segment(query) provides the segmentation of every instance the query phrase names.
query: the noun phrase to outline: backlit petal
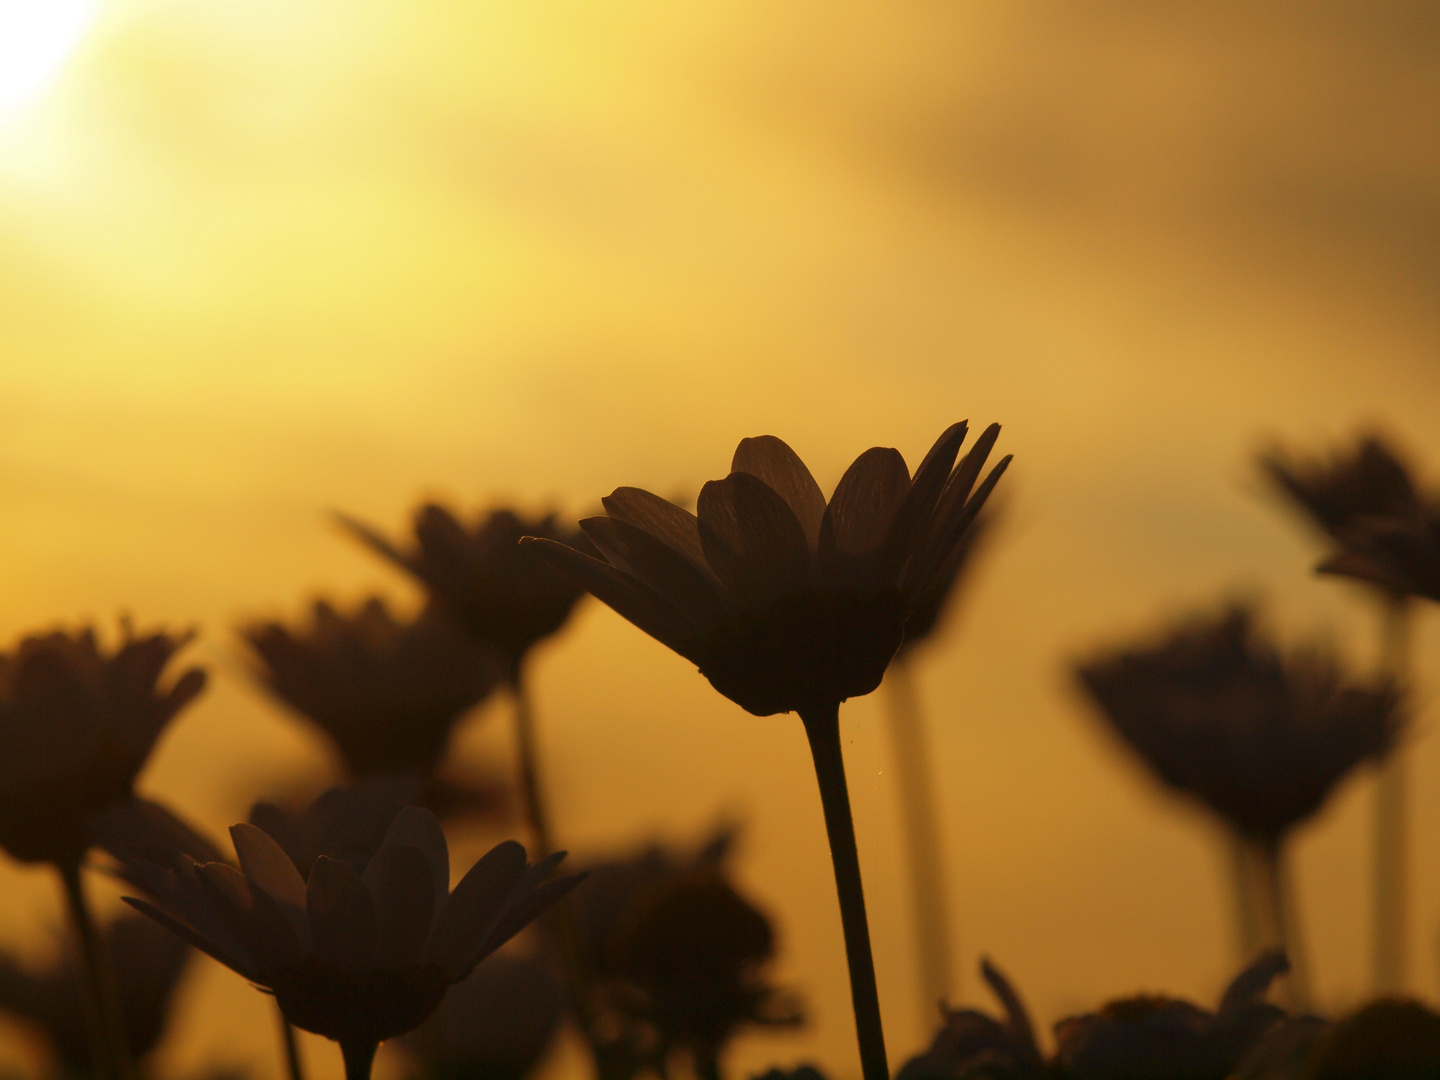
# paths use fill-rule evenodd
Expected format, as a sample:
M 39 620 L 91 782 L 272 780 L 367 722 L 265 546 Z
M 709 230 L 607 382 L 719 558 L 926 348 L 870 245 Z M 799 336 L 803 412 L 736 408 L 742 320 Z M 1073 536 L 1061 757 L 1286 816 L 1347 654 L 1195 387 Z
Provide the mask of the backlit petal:
M 721 585 L 710 571 L 701 572 L 689 559 L 643 530 L 622 520 L 605 517 L 582 519 L 580 525 L 610 563 L 638 580 L 671 602 L 702 630 L 713 626 L 729 615 L 720 593 Z
M 810 585 L 810 560 L 805 534 L 797 518 L 784 499 L 763 481 L 745 472 L 734 472 L 722 480 L 707 482 L 699 494 L 698 505 L 701 539 L 707 561 L 717 576 L 748 607 L 765 608 L 781 597 L 800 592 Z
M 434 882 L 431 867 L 425 855 L 415 846 L 393 846 L 387 844 L 370 860 L 363 877 L 374 905 L 377 922 L 376 966 L 382 969 L 396 970 L 419 963 L 429 937 L 435 905 Z
M 809 551 L 817 551 L 820 528 L 826 505 L 824 495 L 808 469 L 791 448 L 779 438 L 767 435 L 743 439 L 736 449 L 731 466 L 732 472 L 743 472 L 756 476 L 784 498 L 800 523 L 805 534 Z
M 876 447 L 866 451 L 848 469 L 837 486 L 822 521 L 819 545 L 819 562 L 826 582 L 834 589 L 870 592 L 884 584 L 885 544 L 896 516 L 904 504 L 910 489 L 909 474 L 903 458 L 896 449 Z
M 273 839 L 254 825 L 242 823 L 231 827 L 230 833 L 243 870 L 252 885 L 264 890 L 278 905 L 300 941 L 309 944 L 306 890 L 304 881 L 291 859 Z
M 483 856 L 459 882 L 440 911 L 426 951 L 427 962 L 439 964 L 457 976 L 476 946 L 496 920 L 516 884 L 525 872 L 525 850 L 515 841 L 504 841 Z
M 316 955 L 324 962 L 353 973 L 364 972 L 373 966 L 377 937 L 376 913 L 370 896 L 363 882 L 348 863 L 321 855 L 316 859 L 309 876 L 307 895 L 311 937 Z
M 432 883 L 431 893 L 433 902 L 439 903 L 448 895 L 450 870 L 448 848 L 443 831 L 438 820 L 432 812 L 424 808 L 411 806 L 402 809 L 389 828 L 382 847 L 410 846 L 418 849 L 424 856 L 430 871 Z

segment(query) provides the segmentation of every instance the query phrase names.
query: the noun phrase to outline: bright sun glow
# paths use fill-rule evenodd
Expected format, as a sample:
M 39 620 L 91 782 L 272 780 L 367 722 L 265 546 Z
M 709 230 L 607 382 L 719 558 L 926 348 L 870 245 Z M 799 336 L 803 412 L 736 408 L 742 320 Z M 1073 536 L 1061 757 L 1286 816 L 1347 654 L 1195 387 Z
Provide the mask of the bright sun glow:
M 0 116 L 12 112 L 31 101 L 43 91 L 57 74 L 91 22 L 96 10 L 96 0 L 0 0 Z

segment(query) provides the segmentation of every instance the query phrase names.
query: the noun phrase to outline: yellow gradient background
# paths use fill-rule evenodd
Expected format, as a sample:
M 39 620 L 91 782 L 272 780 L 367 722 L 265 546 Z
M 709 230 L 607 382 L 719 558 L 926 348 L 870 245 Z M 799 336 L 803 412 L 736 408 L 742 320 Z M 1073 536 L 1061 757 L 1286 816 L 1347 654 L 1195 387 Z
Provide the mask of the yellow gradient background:
M 411 587 L 328 526 L 324 511 L 340 507 L 400 532 L 417 498 L 436 494 L 472 510 L 498 499 L 583 513 L 622 483 L 682 494 L 723 473 L 740 437 L 774 432 L 794 445 L 827 490 L 866 446 L 897 445 L 913 465 L 948 422 L 1003 423 L 1005 517 L 959 614 L 919 675 L 933 730 L 963 1002 L 992 1007 L 975 972 L 983 953 L 1012 975 L 1041 1024 L 1143 987 L 1212 1002 L 1235 967 L 1221 849 L 1206 818 L 1164 796 L 1107 738 L 1067 682 L 1066 658 L 1234 590 L 1264 592 L 1287 639 L 1329 630 L 1360 664 L 1373 663 L 1374 617 L 1357 591 L 1310 575 L 1320 547 L 1260 491 L 1251 455 L 1272 436 L 1315 448 L 1379 423 L 1402 439 L 1433 486 L 1440 481 L 1440 21 L 1424 4 L 1072 2 L 519 2 L 515 0 L 110 0 L 58 79 L 29 109 L 0 120 L 0 623 L 6 642 L 30 629 L 132 612 L 141 625 L 198 625 L 213 687 L 168 733 L 141 785 L 218 831 L 287 778 L 324 769 L 324 747 L 247 686 L 232 628 L 243 615 L 297 616 L 312 595 L 416 597 Z M 858 1076 L 839 930 L 817 794 L 796 719 L 755 719 L 713 692 L 689 665 L 593 602 L 535 664 L 543 744 L 561 839 L 575 851 L 608 850 L 653 835 L 688 841 L 724 813 L 746 821 L 738 874 L 781 931 L 778 981 L 804 988 L 813 1019 L 803 1034 L 742 1038 L 727 1065 L 733 1077 L 811 1058 L 842 1080 Z M 897 1066 L 929 1038 L 917 996 L 882 693 L 845 705 L 842 720 L 892 1061 Z M 1366 993 L 1368 776 L 1347 785 L 1297 842 L 1302 913 L 1322 1007 L 1341 1010 Z M 1440 756 L 1428 707 L 1440 682 L 1435 614 L 1426 611 L 1417 643 L 1412 989 L 1440 992 Z M 168 1078 L 231 1063 L 279 1076 L 270 1002 L 207 960 L 158 1064 Z M 62 916 L 50 879 L 0 865 L 0 942 L 40 956 Z M 504 761 L 507 715 L 491 706 L 465 732 L 464 747 Z M 338 1076 L 339 1054 L 314 1039 L 305 1047 L 316 1077 Z M 574 1053 L 560 1054 L 549 1075 L 580 1076 Z M 13 1036 L 5 1058 L 34 1066 Z

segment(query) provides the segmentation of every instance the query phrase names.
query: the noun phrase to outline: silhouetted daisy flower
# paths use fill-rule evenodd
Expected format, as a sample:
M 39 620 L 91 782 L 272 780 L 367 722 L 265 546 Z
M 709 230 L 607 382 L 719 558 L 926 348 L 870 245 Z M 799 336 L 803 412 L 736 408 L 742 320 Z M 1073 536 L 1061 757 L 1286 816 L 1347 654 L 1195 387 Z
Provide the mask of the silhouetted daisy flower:
M 507 676 L 514 678 L 529 648 L 562 628 L 584 591 L 570 576 L 557 571 L 543 556 L 518 544 L 522 536 L 542 536 L 567 545 L 584 544 L 582 536 L 562 526 L 554 514 L 539 518 L 526 518 L 509 509 L 496 510 L 479 518 L 471 528 L 463 525 L 449 509 L 433 503 L 424 505 L 416 512 L 413 525 L 415 544 L 407 550 L 397 546 L 374 528 L 347 515 L 336 515 L 340 523 L 368 546 L 411 573 L 425 586 L 433 600 L 447 610 L 468 632 L 494 650 L 502 660 Z
M 340 613 L 326 600 L 315 601 L 309 626 L 293 629 L 276 622 L 254 622 L 240 631 L 259 662 L 258 677 L 274 695 L 328 734 L 352 776 L 409 770 L 429 776 L 441 761 L 456 723 L 498 685 L 504 673 L 497 659 L 457 629 L 449 619 L 429 611 L 410 621 L 397 620 L 379 598 L 370 598 L 353 613 Z
M 400 1046 L 427 1080 L 520 1080 L 530 1073 L 548 1049 L 562 1022 L 564 991 L 547 955 L 513 955 L 503 952 L 487 958 L 467 978 L 452 987 L 435 1013 L 420 1027 L 400 1040 Z
M 171 658 L 192 638 L 190 634 L 172 636 L 162 632 L 137 637 L 126 623 L 123 642 L 111 653 L 101 647 L 90 627 L 71 633 L 59 631 L 25 637 L 10 652 L 0 654 L 0 843 L 13 857 L 26 862 L 47 861 L 61 866 L 77 863 L 94 838 L 90 819 L 117 804 L 136 802 L 132 785 L 165 727 L 205 686 L 205 673 L 196 667 L 186 670 L 166 688 L 158 684 Z
M 1099 655 L 1075 667 L 1077 677 L 1109 725 L 1133 748 L 1166 784 L 1205 803 L 1243 835 L 1270 844 L 1317 811 L 1339 780 L 1363 761 L 1380 757 L 1393 745 L 1402 724 L 1398 695 L 1392 686 L 1348 677 L 1333 657 L 1316 648 L 1285 655 L 1258 634 L 1252 610 L 1235 605 L 1214 616 L 1188 618 L 1157 641 Z
M 913 1058 L 901 1068 L 896 1080 L 1021 1080 L 1045 1075 L 1045 1065 L 1036 1041 L 1028 1010 L 1003 974 L 985 959 L 981 965 L 982 976 L 1006 1010 L 1003 1021 L 971 1009 L 952 1010 L 941 1005 L 944 1025 L 926 1052 Z
M 382 845 L 360 874 L 346 861 L 319 855 L 305 879 L 278 843 L 254 825 L 238 824 L 231 829 L 241 871 L 225 863 L 199 864 L 178 853 L 169 868 L 148 864 L 127 868 L 158 902 L 126 896 L 126 901 L 261 988 L 271 992 L 289 1023 L 339 1042 L 350 1080 L 366 1080 L 378 1042 L 414 1029 L 434 1011 L 449 985 L 466 977 L 486 957 L 572 888 L 579 877 L 544 880 L 563 856 L 559 853 L 527 868 L 524 848 L 510 840 L 485 855 L 450 892 L 448 849 L 437 819 L 427 810 L 411 807 L 397 815 Z
M 311 866 L 321 855 L 349 863 L 356 873 L 363 875 L 371 857 L 380 849 L 395 819 L 420 796 L 424 783 L 414 774 L 374 776 L 326 791 L 297 812 L 270 802 L 257 802 L 250 810 L 249 823 L 261 829 L 284 850 L 304 878 L 308 878 Z
M 1356 1013 L 1337 1023 L 1320 1039 L 1304 1076 L 1309 1080 L 1425 1080 L 1440 1075 L 1440 1016 L 1419 1002 L 1410 1000 L 1380 999 L 1362 1008 Z
M 1270 984 L 1288 966 L 1282 954 L 1268 953 L 1238 975 L 1226 990 L 1216 1013 L 1179 999 L 1145 995 L 1114 1001 L 1095 1013 L 1061 1020 L 1056 1026 L 1057 1060 L 1075 1080 L 1224 1080 L 1263 1035 L 1286 1016 L 1283 1010 L 1262 1000 Z
M 116 919 L 104 928 L 105 944 L 113 961 L 131 1054 L 139 1059 L 155 1048 L 164 1032 L 176 990 L 191 953 L 187 945 L 149 920 L 133 915 Z M 0 953 L 0 1009 L 32 1027 L 52 1054 L 61 1076 L 91 1076 L 95 1068 L 87 1035 L 84 999 L 86 992 L 81 959 L 68 948 L 56 963 L 38 971 L 28 970 L 6 954 Z
M 898 450 L 877 447 L 864 452 L 846 471 L 828 503 L 810 473 L 791 448 L 773 435 L 741 440 L 729 476 L 702 486 L 695 516 L 652 493 L 621 487 L 602 501 L 607 515 L 581 521 L 601 559 L 546 538 L 527 538 L 525 544 L 543 552 L 622 616 L 696 664 L 717 690 L 757 716 L 796 711 L 804 722 L 816 767 L 839 895 L 865 1080 L 889 1080 L 838 726 L 839 703 L 875 690 L 904 637 L 906 621 L 947 584 L 944 569 L 1011 459 L 1007 457 L 974 487 L 1000 429 L 992 424 L 956 468 L 954 463 L 967 429 L 961 422 L 944 431 L 912 477 Z
M 1421 501 L 1409 469 L 1402 456 L 1382 438 L 1374 434 L 1361 437 L 1352 448 L 1341 449 L 1326 457 L 1304 457 L 1278 447 L 1263 453 L 1258 461 L 1269 480 L 1323 532 L 1335 538 L 1363 518 L 1376 516 L 1410 518 L 1421 512 Z
M 946 588 L 950 559 L 1009 461 L 1007 456 L 972 496 L 971 491 L 1000 429 L 993 424 L 952 472 L 967 425 L 957 423 L 942 435 L 912 478 L 896 449 L 868 449 L 846 472 L 828 503 L 803 463 L 785 443 L 770 435 L 741 441 L 727 478 L 703 485 L 696 516 L 639 488 L 620 488 L 602 501 L 608 515 L 580 522 L 603 557 L 598 559 L 553 540 L 527 540 L 627 619 L 695 663 L 718 690 L 755 715 L 822 709 L 875 690 L 904 635 L 906 621 Z

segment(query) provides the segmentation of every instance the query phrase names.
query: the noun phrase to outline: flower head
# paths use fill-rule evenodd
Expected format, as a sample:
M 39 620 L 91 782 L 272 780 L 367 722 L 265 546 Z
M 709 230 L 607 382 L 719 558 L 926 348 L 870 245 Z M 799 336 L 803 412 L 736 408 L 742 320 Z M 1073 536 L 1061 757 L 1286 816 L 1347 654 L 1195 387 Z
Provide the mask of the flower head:
M 1005 1008 L 1005 1020 L 998 1020 L 975 1010 L 941 1008 L 945 1023 L 928 1050 L 907 1062 L 897 1075 L 897 1080 L 953 1080 L 1039 1077 L 1045 1070 L 1027 1009 L 1004 975 L 987 960 L 982 960 L 982 976 Z
M 176 989 L 192 952 L 187 945 L 149 920 L 134 914 L 112 921 L 104 930 L 107 951 L 112 959 L 131 1052 L 137 1058 L 153 1050 L 162 1036 Z M 78 956 L 68 950 L 58 964 L 38 972 L 27 971 L 8 956 L 0 954 L 0 1009 L 33 1025 L 56 1057 L 62 1076 L 88 1076 L 93 1069 L 84 1009 L 85 982 Z
M 1373 517 L 1360 519 L 1341 532 L 1342 550 L 1323 561 L 1318 568 L 1321 573 L 1350 577 L 1376 585 L 1394 594 L 1416 596 L 1440 602 L 1440 510 L 1431 509 L 1416 517 Z
M 1251 610 L 1237 605 L 1218 615 L 1189 619 L 1158 642 L 1101 655 L 1077 666 L 1076 675 L 1104 718 L 1168 785 L 1203 802 L 1247 837 L 1269 843 L 1317 810 L 1339 780 L 1362 761 L 1382 756 L 1396 739 L 1401 722 L 1398 693 L 1386 684 L 1362 684 L 1346 678 L 1333 658 L 1315 649 L 1285 656 L 1258 635 Z
M 1096 1013 L 1061 1020 L 1055 1027 L 1058 1063 L 1079 1080 L 1224 1080 L 1261 1037 L 1284 1018 L 1284 1011 L 1262 1000 L 1272 980 L 1289 968 L 1282 953 L 1265 953 L 1232 981 L 1215 1013 L 1182 1000 L 1160 996 L 1142 995 L 1112 1002 Z
M 497 687 L 503 674 L 495 658 L 454 626 L 450 620 L 432 611 L 408 622 L 397 620 L 379 598 L 371 598 L 353 613 L 341 613 L 325 600 L 315 601 L 310 626 L 293 630 L 277 622 L 255 622 L 240 631 L 260 663 L 259 677 L 273 694 L 330 736 L 352 776 L 413 770 L 425 776 L 433 772 L 443 756 L 456 722 Z
M 260 828 L 244 823 L 230 829 L 241 870 L 223 862 L 200 864 L 178 853 L 169 868 L 147 863 L 126 868 L 131 881 L 140 881 L 157 902 L 127 897 L 129 903 L 257 985 L 272 992 L 288 1021 L 298 1027 L 333 1039 L 348 1047 L 368 1047 L 417 1027 L 436 1008 L 449 985 L 464 978 L 486 957 L 574 886 L 579 877 L 544 880 L 564 853 L 527 867 L 523 847 L 509 840 L 479 860 L 451 893 L 447 844 L 436 818 L 426 810 L 410 806 L 395 818 L 381 846 L 359 874 L 349 862 L 323 855 L 316 858 L 306 879 L 280 846 Z
M 0 653 L 0 845 L 21 861 L 74 862 L 95 840 L 91 821 L 99 814 L 133 799 L 133 783 L 167 723 L 204 688 L 205 673 L 190 667 L 166 688 L 158 685 L 167 664 L 192 635 L 173 636 L 160 632 L 137 638 L 126 623 L 122 643 L 112 653 L 102 649 L 90 627 L 73 633 L 58 631 L 25 637 L 9 653 Z
M 1271 482 L 1328 535 L 1337 536 L 1363 518 L 1375 516 L 1414 518 L 1422 504 L 1405 459 L 1380 437 L 1372 434 L 1361 437 L 1353 447 L 1333 453 L 1329 458 L 1299 457 L 1276 447 L 1260 456 L 1260 466 Z
M 874 690 L 904 637 L 907 620 L 945 586 L 945 567 L 1008 463 L 1007 456 L 971 494 L 999 429 L 993 424 L 952 471 L 967 426 L 961 422 L 943 433 L 912 478 L 898 450 L 873 447 L 849 467 L 828 503 L 807 468 L 786 444 L 773 436 L 743 439 L 736 451 L 729 476 L 703 485 L 695 515 L 639 488 L 619 488 L 602 501 L 607 514 L 580 523 L 604 558 L 595 558 L 545 538 L 528 541 L 626 618 L 696 664 L 716 689 L 756 715 L 824 708 Z
M 471 634 L 497 652 L 511 678 L 531 646 L 562 628 L 584 591 L 570 577 L 557 571 L 546 559 L 518 544 L 521 536 L 539 536 L 570 545 L 587 546 L 582 536 L 562 526 L 554 514 L 530 520 L 508 509 L 493 510 L 467 529 L 448 508 L 427 503 L 416 512 L 414 520 L 415 545 L 409 551 L 398 548 L 372 527 L 345 515 L 337 515 L 340 524 L 376 551 L 410 572 L 425 585 L 433 600 L 453 616 Z

